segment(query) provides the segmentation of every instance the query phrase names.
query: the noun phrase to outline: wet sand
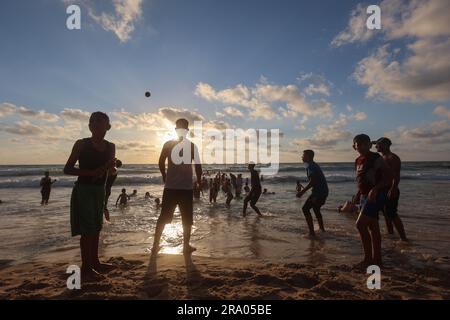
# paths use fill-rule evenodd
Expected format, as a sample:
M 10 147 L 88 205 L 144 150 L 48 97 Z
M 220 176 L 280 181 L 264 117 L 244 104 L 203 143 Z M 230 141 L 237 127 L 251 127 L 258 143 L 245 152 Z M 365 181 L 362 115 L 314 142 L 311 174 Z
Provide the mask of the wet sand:
M 385 266 L 382 270 L 381 290 L 369 290 L 366 285 L 368 275 L 364 271 L 352 269 L 351 265 L 313 265 L 293 263 L 266 263 L 244 259 L 207 258 L 194 255 L 190 261 L 181 255 L 160 254 L 155 262 L 150 260 L 150 255 L 131 255 L 120 257 L 111 257 L 104 260 L 114 265 L 114 269 L 104 274 L 104 278 L 96 282 L 84 282 L 80 290 L 70 290 L 66 288 L 66 281 L 69 275 L 65 273 L 68 264 L 62 262 L 54 263 L 39 261 L 11 266 L 4 260 L 0 266 L 0 299 L 371 299 L 450 299 L 450 281 L 448 274 L 449 257 L 445 257 L 428 265 L 418 266 L 410 265 L 397 259 L 394 251 L 385 257 Z

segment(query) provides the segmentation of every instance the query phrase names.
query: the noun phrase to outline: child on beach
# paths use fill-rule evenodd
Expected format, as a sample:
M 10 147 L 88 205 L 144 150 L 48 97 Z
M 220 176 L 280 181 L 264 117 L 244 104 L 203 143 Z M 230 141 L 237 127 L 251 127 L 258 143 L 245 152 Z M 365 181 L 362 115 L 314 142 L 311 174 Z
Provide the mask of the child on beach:
M 105 197 L 105 186 L 107 171 L 115 166 L 115 145 L 104 139 L 107 132 L 111 127 L 109 118 L 105 113 L 99 112 L 95 112 L 91 114 L 89 121 L 89 130 L 93 133 L 91 137 L 76 141 L 64 169 L 65 174 L 78 176 L 78 179 L 73 188 L 71 197 L 70 210 L 71 231 L 72 236 L 81 235 L 80 246 L 82 263 L 81 272 L 82 281 L 88 278 L 99 278 L 99 272 L 107 271 L 111 266 L 100 262 L 98 256 L 99 235 L 102 228 L 103 218 L 103 212 Z M 78 160 L 79 168 L 74 168 Z
M 231 183 L 229 179 L 228 179 L 225 181 L 224 188 L 223 192 L 224 191 L 226 195 L 226 206 L 229 207 L 232 199 L 234 198 L 232 192 Z
M 307 190 L 312 189 L 311 195 L 308 198 L 302 208 L 309 230 L 309 235 L 313 238 L 315 235 L 313 222 L 310 210 L 313 209 L 313 211 L 319 224 L 320 231 L 325 231 L 322 217 L 320 209 L 325 203 L 328 196 L 328 187 L 326 179 L 319 165 L 314 162 L 314 150 L 303 150 L 302 161 L 307 164 L 306 169 L 307 176 L 309 181 L 306 187 L 305 187 L 296 195 L 300 198 Z
M 51 180 L 51 178 L 49 176 L 49 171 L 45 171 L 45 177 L 42 178 L 40 182 L 42 199 L 41 204 L 42 205 L 47 205 L 48 203 L 49 197 L 51 192 L 51 188 L 52 184 L 56 182 L 58 180 Z
M 120 201 L 119 205 L 122 206 L 126 206 L 127 204 L 127 202 L 130 198 L 130 196 L 126 194 L 126 190 L 124 187 L 121 191 L 121 193 L 117 199 L 116 202 L 116 208 L 117 206 L 119 201 Z
M 364 260 L 357 265 L 357 267 L 367 268 L 367 266 L 374 264 L 380 266 L 382 265 L 381 248 L 381 238 L 378 220 L 378 214 L 383 208 L 386 203 L 388 190 L 393 177 L 390 170 L 383 159 L 378 153 L 372 152 L 370 150 L 372 144 L 370 138 L 365 134 L 359 134 L 353 138 L 353 148 L 359 153 L 359 157 L 355 160 L 356 180 L 357 180 L 358 192 L 355 200 L 359 199 L 360 203 L 360 213 L 357 220 L 356 225 L 360 235 L 364 251 Z

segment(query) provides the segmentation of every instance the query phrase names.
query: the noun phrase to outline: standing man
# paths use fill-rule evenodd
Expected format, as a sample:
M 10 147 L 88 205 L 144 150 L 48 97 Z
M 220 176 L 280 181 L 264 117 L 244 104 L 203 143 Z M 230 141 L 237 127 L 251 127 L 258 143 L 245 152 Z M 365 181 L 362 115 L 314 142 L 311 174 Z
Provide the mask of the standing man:
M 245 218 L 248 204 L 250 201 L 250 205 L 259 216 L 263 216 L 262 215 L 260 211 L 256 206 L 256 204 L 262 192 L 262 189 L 258 172 L 255 169 L 255 163 L 251 162 L 248 164 L 248 168 L 251 174 L 251 188 L 248 194 L 245 198 L 244 200 L 243 215 Z
M 402 240 L 407 242 L 407 239 L 402 221 L 398 214 L 398 203 L 400 194 L 398 186 L 400 181 L 401 159 L 395 154 L 391 152 L 390 147 L 392 143 L 388 138 L 383 137 L 371 143 L 376 145 L 377 152 L 380 152 L 387 165 L 391 168 L 393 176 L 392 183 L 388 192 L 388 198 L 383 210 L 387 228 L 389 234 L 393 234 L 393 225 L 394 225 Z
M 194 162 L 197 181 L 201 181 L 202 171 L 198 150 L 194 143 L 186 138 L 189 130 L 188 128 L 189 122 L 185 119 L 178 119 L 176 122 L 176 132 L 179 139 L 169 141 L 165 143 L 162 149 L 159 160 L 159 168 L 165 185 L 162 198 L 162 206 L 160 215 L 157 222 L 152 251 L 152 255 L 156 256 L 160 248 L 160 239 L 166 223 L 171 223 L 176 206 L 178 205 L 182 217 L 183 231 L 183 241 L 184 245 L 183 252 L 186 256 L 197 250 L 190 245 L 191 230 L 193 223 L 193 177 L 192 162 Z M 167 158 L 168 164 L 167 173 L 165 163 Z
M 51 178 L 49 176 L 49 171 L 45 171 L 45 175 L 41 180 L 40 182 L 42 199 L 41 201 L 41 205 L 47 205 L 48 203 L 49 197 L 51 192 L 51 188 L 52 184 L 56 182 L 58 180 L 51 180 Z
M 303 150 L 302 160 L 306 165 L 306 170 L 308 181 L 309 181 L 307 185 L 297 193 L 297 197 L 301 197 L 307 190 L 312 189 L 312 193 L 307 199 L 302 208 L 309 230 L 309 236 L 315 237 L 314 226 L 310 210 L 313 209 L 321 231 L 325 231 L 322 217 L 320 209 L 325 203 L 329 192 L 326 179 L 319 165 L 314 162 L 314 150 Z

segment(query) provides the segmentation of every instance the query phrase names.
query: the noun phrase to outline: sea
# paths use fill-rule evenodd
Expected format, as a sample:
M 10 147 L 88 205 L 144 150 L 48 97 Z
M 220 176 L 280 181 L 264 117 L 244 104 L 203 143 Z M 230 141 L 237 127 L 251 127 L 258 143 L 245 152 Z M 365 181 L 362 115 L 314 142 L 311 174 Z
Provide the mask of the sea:
M 362 257 L 362 249 L 358 233 L 355 227 L 356 215 L 347 213 L 338 213 L 337 208 L 356 193 L 354 163 L 319 163 L 329 184 L 330 194 L 322 210 L 326 232 L 318 232 L 315 239 L 309 239 L 307 226 L 301 208 L 308 195 L 300 199 L 295 196 L 296 180 L 307 183 L 304 164 L 286 163 L 281 165 L 277 175 L 263 176 L 262 186 L 274 194 L 262 195 L 257 205 L 264 216 L 259 218 L 249 206 L 247 218 L 242 216 L 243 199 L 233 199 L 230 206 L 226 207 L 224 194 L 220 192 L 216 203 L 209 203 L 209 194 L 206 190 L 199 200 L 194 200 L 194 223 L 191 242 L 197 249 L 194 255 L 209 257 L 254 259 L 259 261 L 337 264 L 357 263 Z M 71 191 L 76 177 L 63 175 L 63 165 L 1 165 L 0 171 L 0 264 L 16 264 L 37 260 L 79 262 L 79 237 L 72 237 L 70 233 L 69 207 Z M 398 234 L 387 235 L 383 214 L 379 219 L 382 235 L 382 252 L 388 252 L 413 263 L 433 263 L 440 259 L 448 262 L 450 251 L 450 162 L 403 162 L 402 167 L 400 189 L 399 215 L 403 221 L 409 242 L 400 241 Z M 147 164 L 124 164 L 113 187 L 109 205 L 111 222 L 104 222 L 100 244 L 100 254 L 107 257 L 131 254 L 150 254 L 155 226 L 160 210 L 154 203 L 155 196 L 161 198 L 163 189 L 162 179 L 157 165 Z M 182 252 L 182 223 L 177 208 L 173 222 L 166 226 L 162 239 L 162 253 L 177 254 Z M 46 169 L 57 182 L 52 187 L 49 204 L 42 207 L 39 183 Z M 244 165 L 204 165 L 203 170 L 209 172 L 242 173 L 244 180 L 250 176 Z M 113 206 L 122 188 L 126 188 L 128 194 L 137 189 L 137 195 L 123 208 Z M 151 199 L 143 198 L 146 191 L 153 195 Z

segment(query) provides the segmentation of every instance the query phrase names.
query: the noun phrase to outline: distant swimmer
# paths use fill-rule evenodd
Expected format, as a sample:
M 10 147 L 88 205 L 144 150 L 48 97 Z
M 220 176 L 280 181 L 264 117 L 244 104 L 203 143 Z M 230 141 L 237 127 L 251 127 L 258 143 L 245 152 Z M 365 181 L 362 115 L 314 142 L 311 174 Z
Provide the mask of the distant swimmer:
M 47 205 L 48 203 L 51 191 L 51 185 L 57 181 L 56 179 L 52 180 L 49 175 L 49 171 L 45 171 L 45 176 L 41 179 L 40 183 L 41 189 L 41 197 L 42 195 L 41 205 Z
M 136 189 L 132 191 L 134 192 L 130 195 L 128 196 L 131 197 L 136 197 L 137 195 L 137 190 Z
M 263 193 L 261 194 L 266 195 L 272 195 L 276 193 L 274 192 L 268 192 L 267 188 L 264 188 L 263 191 Z
M 126 206 L 128 201 L 130 198 L 130 196 L 126 194 L 126 190 L 124 187 L 121 191 L 121 193 L 117 199 L 116 202 L 116 208 L 119 202 L 120 207 L 121 206 Z
M 146 192 L 144 198 L 146 200 L 150 199 L 151 197 L 150 193 L 148 192 Z
M 248 168 L 251 174 L 251 188 L 244 200 L 243 212 L 243 216 L 245 217 L 247 213 L 246 212 L 249 201 L 250 205 L 256 213 L 260 216 L 262 216 L 262 215 L 256 204 L 262 192 L 262 190 L 259 175 L 257 171 L 255 169 L 255 163 L 250 162 L 252 163 L 249 163 Z

